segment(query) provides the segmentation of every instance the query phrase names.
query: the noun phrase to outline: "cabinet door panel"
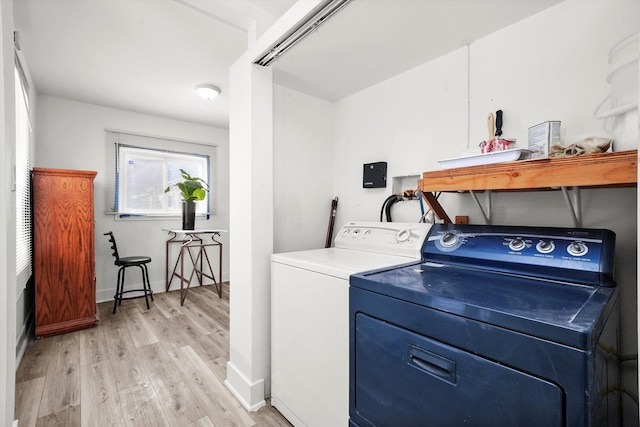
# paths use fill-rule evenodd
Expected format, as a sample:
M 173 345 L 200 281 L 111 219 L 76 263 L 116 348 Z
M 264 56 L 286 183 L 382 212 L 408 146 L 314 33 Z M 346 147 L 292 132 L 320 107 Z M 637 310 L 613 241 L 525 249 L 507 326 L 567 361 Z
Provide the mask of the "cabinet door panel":
M 94 236 L 93 179 L 96 172 L 69 171 L 35 168 L 33 177 L 34 209 L 34 265 L 36 284 L 36 335 L 46 335 L 73 330 L 93 325 L 95 321 L 96 310 L 94 272 Z

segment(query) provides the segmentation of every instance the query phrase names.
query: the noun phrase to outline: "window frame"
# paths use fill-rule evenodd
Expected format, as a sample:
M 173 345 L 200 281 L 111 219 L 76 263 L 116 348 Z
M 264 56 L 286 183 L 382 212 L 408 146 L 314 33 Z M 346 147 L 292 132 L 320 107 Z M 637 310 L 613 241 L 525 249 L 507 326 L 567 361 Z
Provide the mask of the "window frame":
M 106 137 L 107 178 L 108 184 L 105 192 L 107 209 L 104 214 L 113 215 L 115 220 L 139 220 L 164 219 L 180 217 L 182 213 L 181 206 L 182 200 L 177 191 L 173 196 L 177 202 L 172 203 L 172 210 L 168 211 L 155 209 L 147 210 L 128 207 L 122 201 L 121 194 L 123 190 L 120 180 L 124 178 L 122 167 L 123 154 L 120 147 L 127 149 L 140 150 L 154 156 L 168 157 L 170 160 L 186 156 L 205 162 L 203 166 L 207 173 L 194 173 L 209 184 L 209 191 L 205 200 L 197 202 L 196 206 L 200 210 L 196 213 L 199 218 L 210 219 L 211 215 L 215 215 L 216 197 L 216 177 L 217 145 L 198 142 L 105 129 Z M 163 182 L 153 186 L 153 197 L 172 197 L 164 193 L 169 178 L 176 179 L 179 174 L 178 168 L 182 167 L 178 165 L 171 168 L 171 174 L 163 176 Z M 193 173 L 188 167 L 184 167 L 188 172 Z

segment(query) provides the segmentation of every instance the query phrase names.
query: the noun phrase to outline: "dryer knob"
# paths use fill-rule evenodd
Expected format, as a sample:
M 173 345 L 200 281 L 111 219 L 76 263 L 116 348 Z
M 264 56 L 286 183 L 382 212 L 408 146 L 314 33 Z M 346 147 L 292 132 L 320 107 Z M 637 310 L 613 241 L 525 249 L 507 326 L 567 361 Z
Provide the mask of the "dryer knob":
M 447 232 L 447 233 L 442 236 L 441 235 L 440 242 L 443 247 L 451 247 L 457 244 L 459 240 L 459 238 L 456 233 L 451 232 Z
M 581 256 L 585 255 L 588 251 L 588 247 L 583 243 L 577 241 L 570 244 L 567 249 L 568 253 L 574 256 Z
M 548 253 L 552 252 L 555 248 L 554 241 L 542 239 L 544 240 L 540 240 L 536 246 L 536 249 L 541 253 Z
M 517 251 L 521 250 L 525 247 L 525 243 L 523 239 L 521 238 L 514 238 L 509 244 L 509 248 L 512 250 Z

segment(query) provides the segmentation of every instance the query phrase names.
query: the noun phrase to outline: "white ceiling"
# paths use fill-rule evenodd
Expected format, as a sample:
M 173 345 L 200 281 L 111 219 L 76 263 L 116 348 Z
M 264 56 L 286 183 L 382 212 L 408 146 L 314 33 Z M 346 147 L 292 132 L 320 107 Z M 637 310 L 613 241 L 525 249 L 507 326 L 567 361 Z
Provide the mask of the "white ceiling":
M 22 50 L 39 93 L 192 122 L 228 128 L 228 67 L 245 51 L 248 41 L 247 31 L 255 21 L 256 34 L 260 35 L 293 4 L 296 0 L 14 0 L 15 25 L 20 34 Z M 560 2 L 560 0 L 353 0 L 346 8 L 273 64 L 276 83 L 331 101 L 335 101 L 444 54 Z M 223 90 L 217 101 L 208 102 L 196 97 L 193 87 L 203 83 L 215 84 Z
M 246 50 L 248 43 L 247 31 L 253 20 L 257 23 L 257 31 L 261 33 L 289 8 L 296 0 L 14 0 L 14 18 L 16 29 L 20 32 L 21 46 L 38 93 L 221 127 L 228 127 L 229 94 L 228 89 L 228 68 Z M 222 95 L 214 102 L 205 101 L 195 94 L 194 86 L 204 83 L 214 84 L 222 89 Z
M 354 0 L 337 15 L 318 29 L 317 33 L 310 36 L 274 63 L 276 82 L 331 101 L 336 101 L 454 50 L 560 2 L 560 0 Z M 499 52 L 496 53 L 495 61 L 500 61 Z

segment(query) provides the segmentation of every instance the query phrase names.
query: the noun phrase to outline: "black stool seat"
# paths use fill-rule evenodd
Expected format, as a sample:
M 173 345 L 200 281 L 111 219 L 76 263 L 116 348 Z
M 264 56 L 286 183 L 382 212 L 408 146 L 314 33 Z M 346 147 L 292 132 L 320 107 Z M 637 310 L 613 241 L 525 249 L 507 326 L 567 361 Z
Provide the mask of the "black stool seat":
M 153 301 L 153 292 L 150 287 L 150 281 L 149 283 L 147 264 L 151 262 L 151 258 L 147 256 L 136 256 L 120 257 L 118 251 L 116 242 L 113 233 L 110 231 L 103 234 L 108 237 L 112 245 L 111 247 L 115 260 L 114 264 L 119 267 L 116 291 L 114 298 L 114 304 L 113 313 L 115 314 L 117 307 L 122 304 L 122 300 L 140 298 L 144 297 L 146 301 L 147 309 L 150 309 L 149 298 Z M 124 290 L 125 271 L 127 267 L 138 267 L 141 269 L 143 285 L 142 289 L 136 289 Z
M 127 257 L 120 257 L 118 263 L 116 263 L 116 265 L 123 266 L 134 266 L 140 264 L 145 264 L 151 262 L 151 258 L 146 256 L 131 256 Z

